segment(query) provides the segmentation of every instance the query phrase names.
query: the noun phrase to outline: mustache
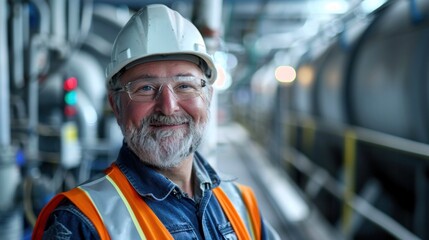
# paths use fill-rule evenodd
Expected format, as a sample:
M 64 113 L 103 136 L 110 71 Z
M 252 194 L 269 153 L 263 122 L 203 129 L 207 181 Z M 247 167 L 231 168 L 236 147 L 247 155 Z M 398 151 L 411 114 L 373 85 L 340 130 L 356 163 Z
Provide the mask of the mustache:
M 183 114 L 184 115 L 176 115 L 168 116 L 161 114 L 153 114 L 142 120 L 142 124 L 155 125 L 173 125 L 188 124 L 193 122 L 192 116 Z

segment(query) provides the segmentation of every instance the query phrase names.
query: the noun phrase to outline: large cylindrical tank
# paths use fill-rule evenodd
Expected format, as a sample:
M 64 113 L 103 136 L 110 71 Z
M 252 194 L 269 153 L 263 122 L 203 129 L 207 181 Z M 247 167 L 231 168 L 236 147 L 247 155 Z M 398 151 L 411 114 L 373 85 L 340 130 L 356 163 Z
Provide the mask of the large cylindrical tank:
M 107 4 L 98 3 L 94 5 L 94 11 L 92 20 L 91 24 L 91 28 L 90 32 L 82 46 L 82 50 L 94 56 L 98 60 L 100 64 L 103 68 L 109 63 L 110 59 L 111 48 L 116 36 L 131 16 L 130 12 L 128 8 L 115 7 L 111 5 Z
M 362 41 L 356 54 L 353 67 L 350 72 L 349 101 L 350 118 L 352 124 L 413 140 L 425 142 L 429 141 L 428 116 L 428 83 L 429 27 L 429 1 L 396 1 L 371 28 Z
M 428 107 L 429 25 L 429 1 L 425 0 L 407 1 L 393 1 L 370 27 L 354 53 L 353 60 L 347 79 L 348 111 L 351 124 L 395 136 L 425 143 L 429 142 Z M 383 191 L 378 207 L 424 239 L 429 235 L 427 228 L 428 216 L 423 212 L 427 212 L 428 190 L 427 163 L 411 154 L 373 145 L 364 145 L 368 162 L 371 166 L 372 177 L 382 183 Z
M 297 77 L 293 84 L 291 88 L 293 92 L 293 96 L 290 107 L 291 107 L 291 110 L 302 116 L 313 116 L 315 112 L 314 99 L 315 88 L 316 74 L 319 69 L 320 61 L 323 61 L 323 54 L 327 46 L 315 44 L 317 46 L 309 46 L 308 51 L 301 56 L 297 68 Z
M 316 83 L 314 101 L 314 115 L 326 122 L 336 124 L 340 123 L 341 124 L 348 122 L 346 111 L 347 95 L 345 91 L 346 89 L 346 71 L 348 68 L 351 61 L 351 53 L 355 47 L 363 32 L 371 22 L 372 18 L 361 18 L 345 25 L 343 31 L 339 33 L 335 39 L 325 52 L 320 56 L 321 60 L 315 62 L 321 65 L 314 67 L 320 71 L 317 71 L 315 85 Z

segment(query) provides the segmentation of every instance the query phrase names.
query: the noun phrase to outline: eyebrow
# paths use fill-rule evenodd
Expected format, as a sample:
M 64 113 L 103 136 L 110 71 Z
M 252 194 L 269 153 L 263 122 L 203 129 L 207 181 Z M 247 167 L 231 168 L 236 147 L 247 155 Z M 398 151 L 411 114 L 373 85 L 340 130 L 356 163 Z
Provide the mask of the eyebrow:
M 150 78 L 156 78 L 156 76 L 152 75 L 151 75 L 144 73 L 145 74 L 141 74 L 132 78 L 131 81 L 134 81 L 139 79 Z

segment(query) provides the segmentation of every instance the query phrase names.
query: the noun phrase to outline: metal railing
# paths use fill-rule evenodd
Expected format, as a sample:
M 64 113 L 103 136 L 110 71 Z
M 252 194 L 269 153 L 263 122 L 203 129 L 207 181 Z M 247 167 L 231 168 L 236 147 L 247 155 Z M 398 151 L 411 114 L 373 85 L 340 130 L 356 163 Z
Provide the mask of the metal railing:
M 289 111 L 288 117 L 280 122 L 281 130 L 265 123 L 258 122 L 258 117 L 251 114 L 241 122 L 249 127 L 250 132 L 257 135 L 256 140 L 268 139 L 260 136 L 263 132 L 271 138 L 269 143 L 271 151 L 276 151 L 272 155 L 284 162 L 273 164 L 281 164 L 287 173 L 287 167 L 292 166 L 308 178 L 307 192 L 313 192 L 313 198 L 323 189 L 342 202 L 340 225 L 340 230 L 346 238 L 352 238 L 357 227 L 352 224 L 358 220 L 356 214 L 378 226 L 393 237 L 400 239 L 423 239 L 426 233 L 424 227 L 416 227 L 417 231 L 412 232 L 392 217 L 382 211 L 372 204 L 371 199 L 381 191 L 381 186 L 375 181 L 368 181 L 367 187 L 371 193 L 360 195 L 356 193 L 356 162 L 365 160 L 358 158 L 359 146 L 363 144 L 386 151 L 408 155 L 408 161 L 412 161 L 418 170 L 424 166 L 422 171 L 416 171 L 416 175 L 425 173 L 424 168 L 429 166 L 429 145 L 423 143 L 360 127 L 337 124 L 327 123 L 311 117 L 302 117 Z M 341 148 L 343 152 L 342 161 L 343 176 L 341 180 L 337 179 L 327 170 L 317 164 L 303 153 L 299 151 L 298 143 L 305 149 L 309 149 L 314 142 L 315 136 L 321 133 L 328 134 L 342 140 Z M 418 202 L 428 202 L 427 194 L 424 190 L 416 196 Z M 273 130 L 282 132 L 283 141 L 276 140 Z M 301 143 L 288 141 L 297 137 L 298 129 L 300 130 Z M 421 203 L 417 211 L 426 212 L 428 207 Z M 419 216 L 426 222 L 429 216 Z M 266 145 L 266 142 L 260 142 L 261 145 Z M 425 179 L 423 175 L 420 180 Z

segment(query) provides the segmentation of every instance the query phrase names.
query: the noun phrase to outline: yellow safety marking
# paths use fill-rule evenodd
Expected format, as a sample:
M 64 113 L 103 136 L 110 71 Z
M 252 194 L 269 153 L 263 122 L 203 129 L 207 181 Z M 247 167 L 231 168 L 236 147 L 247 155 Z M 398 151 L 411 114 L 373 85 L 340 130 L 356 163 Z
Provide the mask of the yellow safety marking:
M 287 126 L 284 126 L 284 135 L 286 136 L 286 140 L 288 141 L 290 146 L 292 147 L 296 147 L 296 137 L 297 127 L 293 124 L 284 124 Z
M 355 184 L 356 162 L 356 133 L 351 130 L 346 130 L 344 134 L 344 153 L 343 157 L 344 163 L 344 182 L 345 186 L 343 207 L 342 214 L 342 219 L 343 233 L 347 234 L 350 229 L 351 221 L 353 213 L 353 209 L 347 203 L 352 203 L 355 193 Z
M 304 132 L 303 135 L 303 140 L 304 148 L 305 152 L 310 153 L 311 153 L 313 146 L 315 137 L 316 127 L 314 120 L 310 119 L 305 119 L 303 123 Z
M 250 230 L 252 239 L 256 239 L 255 235 L 254 224 L 250 216 L 250 214 L 246 206 L 246 212 L 247 220 L 250 224 Z
M 290 147 L 292 148 L 296 148 L 295 138 L 296 134 L 296 131 L 297 127 L 292 123 L 288 123 L 292 120 L 290 119 L 289 118 L 289 122 L 283 124 L 283 128 L 284 144 L 286 145 L 284 148 L 280 146 L 275 150 L 279 151 L 279 155 L 283 156 L 280 163 L 288 169 L 290 168 L 290 162 L 293 161 L 292 156 L 287 149 Z
M 78 188 L 83 191 L 91 202 L 92 204 L 95 208 L 103 223 L 104 223 L 104 220 L 102 214 L 101 214 L 96 206 L 96 205 L 88 192 L 83 188 L 79 186 L 76 188 Z
M 120 189 L 112 179 L 107 175 L 106 177 L 115 188 L 117 192 L 120 196 L 128 211 L 131 217 L 135 227 L 137 230 L 142 240 L 146 240 L 146 238 L 134 213 L 134 212 L 131 207 L 127 200 L 123 194 Z

